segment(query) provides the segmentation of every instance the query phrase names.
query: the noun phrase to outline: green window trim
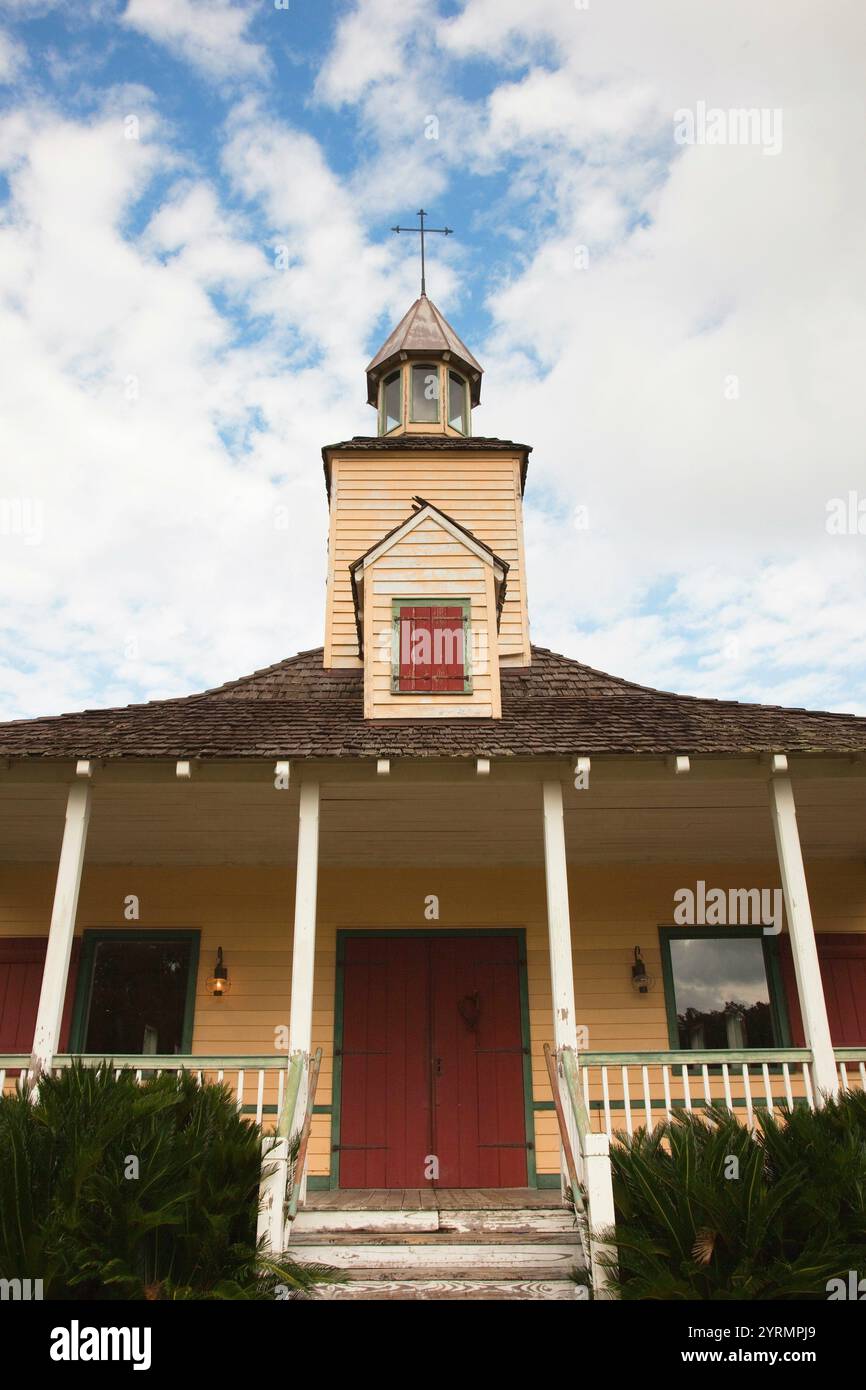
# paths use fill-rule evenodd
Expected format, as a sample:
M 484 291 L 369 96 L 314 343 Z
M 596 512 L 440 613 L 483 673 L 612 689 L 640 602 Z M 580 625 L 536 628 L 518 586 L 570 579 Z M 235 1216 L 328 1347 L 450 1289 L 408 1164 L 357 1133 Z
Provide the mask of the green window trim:
M 781 970 L 778 935 L 769 935 L 760 927 L 671 927 L 662 925 L 658 927 L 661 953 L 662 974 L 670 1049 L 681 1051 L 670 943 L 675 940 L 696 939 L 761 938 L 770 999 L 770 1009 L 775 1048 L 788 1048 L 792 1046 L 784 983 Z M 752 1049 L 758 1057 L 765 1050 L 759 1047 Z
M 473 692 L 473 673 L 471 663 L 471 600 L 448 597 L 431 597 L 415 595 L 392 599 L 392 638 L 391 693 L 408 697 L 434 695 L 444 698 L 462 697 Z M 463 612 L 463 630 L 464 680 L 462 690 L 407 691 L 400 688 L 400 634 L 399 630 L 400 610 L 407 606 L 418 607 L 460 607 Z
M 179 1056 L 191 1056 L 195 1011 L 201 934 L 199 930 L 181 929 L 176 930 L 156 929 L 86 929 L 83 934 L 69 1046 L 70 1054 L 83 1052 L 90 1010 L 96 945 L 101 942 L 123 939 L 134 941 L 182 940 L 190 942 L 190 955 L 182 1034 L 182 1049 Z
M 403 372 L 398 368 L 396 372 L 389 373 L 381 380 L 379 388 L 379 436 L 383 437 L 399 430 L 403 427 L 404 419 L 404 396 L 405 386 Z M 386 409 L 386 398 L 387 388 L 396 378 L 399 403 L 399 415 L 393 425 L 386 429 L 388 419 Z

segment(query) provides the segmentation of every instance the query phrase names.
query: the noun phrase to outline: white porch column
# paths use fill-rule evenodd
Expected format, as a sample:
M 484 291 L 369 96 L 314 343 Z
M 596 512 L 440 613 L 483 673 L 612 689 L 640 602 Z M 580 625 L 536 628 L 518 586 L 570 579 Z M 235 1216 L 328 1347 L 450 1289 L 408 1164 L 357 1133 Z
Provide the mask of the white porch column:
M 299 818 L 289 1034 L 289 1053 L 303 1052 L 309 1055 L 311 1048 L 317 897 L 319 818 L 319 783 L 304 781 L 300 789 Z
M 87 781 L 79 781 L 69 787 L 64 830 L 56 883 L 30 1066 L 36 1081 L 40 1072 L 49 1068 L 58 1049 L 84 857 L 91 802 L 91 788 Z
M 560 781 L 543 782 L 544 846 L 548 924 L 555 1045 L 557 1049 L 566 1046 L 576 1050 L 577 1044 L 572 953 L 564 826 L 562 787 Z
M 838 1079 L 821 976 L 797 822 L 794 796 L 790 776 L 772 776 L 769 785 L 772 819 L 781 874 L 787 919 L 806 1044 L 813 1053 L 813 1074 L 817 1104 L 821 1093 L 837 1094 Z

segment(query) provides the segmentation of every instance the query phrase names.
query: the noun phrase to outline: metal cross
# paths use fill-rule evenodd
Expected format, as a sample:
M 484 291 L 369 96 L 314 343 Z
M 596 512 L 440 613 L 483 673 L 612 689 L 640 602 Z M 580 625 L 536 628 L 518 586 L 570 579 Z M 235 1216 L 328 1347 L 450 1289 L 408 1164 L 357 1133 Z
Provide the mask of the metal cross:
M 417 214 L 420 220 L 420 226 L 412 228 L 395 226 L 390 229 L 396 233 L 407 232 L 420 233 L 421 243 L 421 294 L 426 297 L 426 272 L 425 249 L 425 235 L 432 233 L 439 233 L 447 236 L 453 233 L 453 229 L 447 227 L 437 228 L 426 227 L 424 219 L 428 215 L 422 208 Z

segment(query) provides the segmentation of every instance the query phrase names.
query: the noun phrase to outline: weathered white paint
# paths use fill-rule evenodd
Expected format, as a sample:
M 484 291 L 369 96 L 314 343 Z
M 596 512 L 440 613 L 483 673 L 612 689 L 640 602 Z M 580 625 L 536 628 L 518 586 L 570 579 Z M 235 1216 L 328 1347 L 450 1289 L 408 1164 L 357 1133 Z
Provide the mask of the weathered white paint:
M 577 1050 L 573 970 L 562 792 L 561 784 L 557 779 L 543 782 L 543 817 L 545 870 L 549 947 L 550 953 L 555 1048 L 568 1047 Z
M 311 1050 L 318 869 L 319 816 L 320 793 L 318 781 L 303 781 L 300 789 L 298 838 L 289 1032 L 289 1053 L 301 1052 L 309 1054 Z
M 311 1210 L 299 1211 L 292 1225 L 293 1239 L 300 1235 L 347 1233 L 432 1233 L 439 1230 L 439 1214 L 436 1210 L 380 1211 L 362 1209 L 358 1210 Z
M 838 1091 L 838 1079 L 821 976 L 796 815 L 796 808 L 790 776 L 771 777 L 769 786 L 772 820 L 780 868 L 789 933 L 806 1044 L 813 1053 L 813 1077 L 817 1103 L 821 1105 L 821 1093 L 835 1095 Z
M 184 760 L 178 760 L 176 764 L 176 777 L 181 780 L 191 780 L 191 762 Z
M 63 837 L 60 856 L 30 1065 L 36 1076 L 49 1067 L 58 1048 L 84 858 L 91 803 L 91 788 L 87 779 L 71 784 L 69 789 Z M 89 772 L 80 776 L 89 779 Z
M 293 1238 L 293 1258 L 299 1262 L 331 1265 L 344 1270 L 403 1272 L 403 1277 L 409 1269 L 432 1278 L 436 1270 L 446 1277 L 462 1270 L 518 1273 L 524 1277 L 558 1275 L 565 1278 L 573 1268 L 582 1266 L 583 1258 L 579 1243 L 553 1241 L 538 1237 L 518 1242 L 514 1237 L 493 1243 L 438 1240 L 432 1236 L 422 1243 L 421 1239 L 390 1243 L 384 1238 L 374 1236 L 363 1242 L 359 1237 L 351 1237 L 345 1243 L 337 1236 L 328 1240 L 314 1236 Z
M 259 1189 L 259 1204 L 257 1220 L 257 1242 L 266 1237 L 270 1253 L 277 1255 L 282 1254 L 284 1246 L 284 1212 L 289 1162 L 289 1142 L 283 1138 L 269 1136 L 262 1140 L 262 1177 Z
M 788 760 L 787 755 L 780 753 L 771 755 L 770 764 L 771 772 L 775 775 L 788 772 Z
M 378 776 L 386 776 L 390 774 L 391 769 L 390 760 L 385 758 L 381 758 L 377 760 L 376 772 Z
M 671 759 L 671 764 L 675 775 L 681 775 L 689 773 L 690 769 L 690 757 L 682 755 L 677 755 Z
M 281 781 L 287 788 L 290 782 L 291 766 L 290 760 L 279 760 L 275 763 L 274 770 L 274 781 Z
M 615 1225 L 615 1212 L 612 1183 L 612 1171 L 609 1154 L 609 1140 L 606 1135 L 586 1134 L 581 1136 L 581 1147 L 585 1181 L 587 1213 L 590 1231 L 590 1254 L 593 1284 L 596 1298 L 609 1297 L 606 1272 L 600 1262 L 601 1256 L 609 1252 L 609 1248 L 598 1238 Z
M 476 769 L 477 775 L 484 776 L 489 775 L 491 766 L 489 758 L 479 757 L 476 761 Z
M 88 760 L 78 760 L 76 764 L 76 777 L 90 778 L 92 775 L 92 763 Z
M 316 1298 L 333 1301 L 574 1301 L 584 1297 L 584 1291 L 570 1279 L 538 1280 L 457 1279 L 453 1280 L 407 1279 L 390 1280 L 382 1279 L 370 1280 L 352 1279 L 345 1283 L 315 1286 Z

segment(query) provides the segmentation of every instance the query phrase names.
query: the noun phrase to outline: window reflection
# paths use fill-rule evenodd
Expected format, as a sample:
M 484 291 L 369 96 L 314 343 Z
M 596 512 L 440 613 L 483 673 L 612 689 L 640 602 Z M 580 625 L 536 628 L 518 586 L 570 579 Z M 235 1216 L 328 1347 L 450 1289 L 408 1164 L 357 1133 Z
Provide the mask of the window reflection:
M 669 943 L 680 1048 L 687 1049 L 733 1049 L 774 1046 L 771 1000 L 762 939 L 758 937 L 720 938 L 693 937 L 671 939 Z

